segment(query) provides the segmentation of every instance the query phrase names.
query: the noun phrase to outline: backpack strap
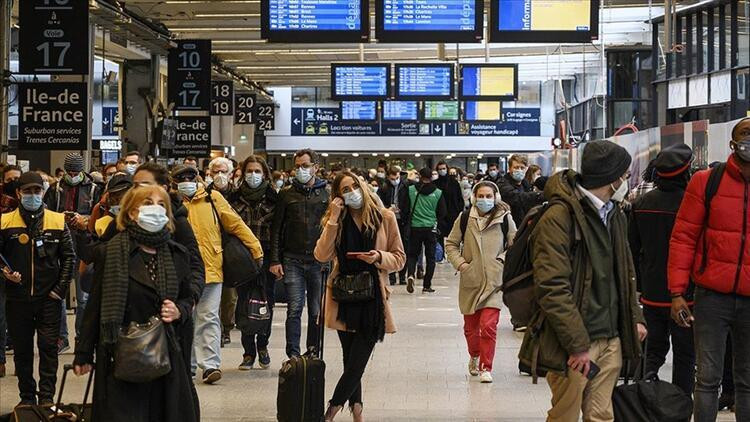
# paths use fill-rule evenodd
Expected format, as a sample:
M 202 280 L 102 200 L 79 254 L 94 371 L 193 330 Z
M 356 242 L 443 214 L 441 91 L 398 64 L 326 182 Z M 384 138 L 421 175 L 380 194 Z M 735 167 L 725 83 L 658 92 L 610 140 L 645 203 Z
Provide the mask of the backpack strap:
M 509 211 L 504 217 L 501 222 L 501 227 L 503 235 L 503 249 L 506 250 L 508 246 L 508 240 L 509 224 L 508 220 L 512 215 Z
M 705 190 L 704 201 L 705 212 L 704 213 L 703 231 L 702 250 L 703 254 L 701 264 L 699 269 L 699 273 L 703 273 L 705 271 L 707 264 L 707 256 L 708 252 L 707 239 L 706 241 L 710 212 L 711 202 L 718 191 L 719 186 L 726 169 L 727 164 L 726 162 L 722 162 L 712 169 L 709 175 Z
M 467 229 L 470 215 L 470 211 L 466 210 L 461 213 L 460 218 L 460 225 L 462 241 L 464 239 Z

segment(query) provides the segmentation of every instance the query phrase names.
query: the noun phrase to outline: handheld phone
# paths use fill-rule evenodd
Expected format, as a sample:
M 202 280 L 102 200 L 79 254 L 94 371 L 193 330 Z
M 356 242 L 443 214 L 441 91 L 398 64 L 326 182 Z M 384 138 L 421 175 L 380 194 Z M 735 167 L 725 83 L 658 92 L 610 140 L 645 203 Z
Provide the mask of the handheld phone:
M 690 325 L 690 317 L 687 311 L 683 309 L 679 311 L 678 316 L 683 324 L 686 325 Z
M 365 252 L 348 252 L 347 251 L 346 256 L 348 259 L 358 259 L 360 256 L 368 254 Z
M 587 377 L 588 380 L 593 380 L 601 371 L 601 369 L 595 362 L 591 361 L 589 363 L 589 371 Z M 583 373 L 583 369 L 581 369 L 582 374 Z

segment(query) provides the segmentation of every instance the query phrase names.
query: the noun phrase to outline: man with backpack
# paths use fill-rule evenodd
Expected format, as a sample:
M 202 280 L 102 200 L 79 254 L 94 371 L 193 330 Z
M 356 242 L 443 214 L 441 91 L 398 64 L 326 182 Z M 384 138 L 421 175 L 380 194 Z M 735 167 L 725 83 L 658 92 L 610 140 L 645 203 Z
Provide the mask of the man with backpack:
M 685 328 L 694 325 L 697 365 L 697 376 L 694 397 L 694 421 L 699 422 L 716 421 L 718 409 L 718 390 L 721 383 L 727 337 L 731 337 L 734 355 L 735 399 L 736 417 L 738 421 L 750 421 L 750 250 L 747 243 L 750 218 L 750 118 L 744 118 L 733 128 L 730 146 L 733 152 L 727 161 L 709 170 L 698 172 L 688 184 L 684 200 L 679 210 L 671 239 L 668 266 L 669 289 L 672 297 L 672 318 Z M 691 279 L 695 284 L 695 304 L 692 313 L 686 296 Z
M 519 355 L 521 362 L 531 367 L 533 372 L 544 369 L 552 394 L 552 407 L 548 413 L 548 421 L 578 421 L 582 411 L 584 420 L 613 421 L 612 396 L 624 359 L 635 359 L 641 355 L 641 343 L 647 333 L 644 320 L 636 299 L 635 273 L 627 237 L 627 221 L 620 205 L 627 193 L 631 158 L 625 149 L 609 141 L 595 141 L 587 144 L 583 152 L 580 175 L 569 169 L 553 175 L 544 189 L 551 203 L 537 220 L 529 239 L 534 284 L 532 305 L 536 310 L 528 326 Z M 517 241 L 511 249 L 524 246 Z

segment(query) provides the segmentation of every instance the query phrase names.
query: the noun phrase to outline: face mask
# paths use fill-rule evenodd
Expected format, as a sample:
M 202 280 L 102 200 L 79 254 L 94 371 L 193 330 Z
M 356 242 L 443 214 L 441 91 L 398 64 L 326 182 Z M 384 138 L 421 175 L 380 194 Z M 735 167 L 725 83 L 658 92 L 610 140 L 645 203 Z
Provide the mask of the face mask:
M 166 209 L 158 205 L 144 205 L 139 208 L 139 213 L 137 222 L 138 226 L 147 231 L 153 233 L 161 231 L 168 222 L 168 218 L 166 214 Z
M 247 173 L 245 176 L 245 180 L 250 188 L 255 189 L 259 187 L 263 181 L 263 177 L 262 173 Z M 280 182 L 283 187 L 283 181 L 279 180 L 277 182 L 277 186 L 279 186 L 278 182 Z
M 471 187 L 471 183 L 467 180 L 463 180 L 461 183 L 462 188 L 465 189 L 470 189 Z
M 447 175 L 447 170 L 441 169 L 439 171 L 438 169 L 438 174 L 441 178 L 442 177 Z
M 204 179 L 204 180 L 207 186 L 213 183 L 213 179 L 212 177 L 207 175 Z
M 396 179 L 394 180 L 390 180 L 391 185 L 395 187 L 399 185 L 400 183 L 400 179 Z
M 275 182 L 275 187 L 276 185 L 277 189 L 281 189 L 284 185 L 284 181 L 280 179 Z
M 377 174 L 377 178 L 382 179 L 384 179 L 386 177 L 385 173 L 381 172 L 378 172 Z
M 512 173 L 512 177 L 516 182 L 520 182 L 524 179 L 525 175 L 525 171 L 521 170 L 514 170 Z
M 182 194 L 188 197 L 193 197 L 197 190 L 197 183 L 195 182 L 181 182 L 179 183 L 178 184 L 178 191 Z
M 308 169 L 301 167 L 297 170 L 295 177 L 300 184 L 307 184 L 312 178 L 312 168 Z
M 614 192 L 611 198 L 612 201 L 618 202 L 622 202 L 625 198 L 628 192 L 628 185 L 621 177 L 620 179 L 622 183 L 616 190 L 611 183 L 610 186 Z
M 132 176 L 135 172 L 137 169 L 137 164 L 126 164 L 125 169 L 128 174 Z
M 213 180 L 213 183 L 215 187 L 221 190 L 225 189 L 228 185 L 229 184 L 229 180 L 226 174 L 220 173 L 218 174 L 217 174 Z
M 434 181 L 438 179 L 440 177 L 436 174 L 433 174 L 431 178 L 432 181 Z
M 735 143 L 734 151 L 741 160 L 746 162 L 750 162 L 750 141 L 743 141 Z
M 479 210 L 483 213 L 486 213 L 493 209 L 495 205 L 495 203 L 494 199 L 490 198 L 478 198 L 480 199 L 476 199 L 476 205 Z
M 12 180 L 10 181 L 5 183 L 3 187 L 4 193 L 7 195 L 11 196 L 15 196 L 17 188 L 18 188 L 19 184 L 18 185 L 18 180 Z
M 344 199 L 346 205 L 354 209 L 361 209 L 363 205 L 363 199 L 361 191 L 359 189 L 353 190 L 355 191 L 345 193 L 342 195 Z
M 50 186 L 49 182 L 45 180 L 43 183 L 43 190 L 46 194 L 46 192 L 50 187 Z
M 379 186 L 372 186 L 372 189 L 374 193 L 377 193 L 379 189 Z
M 22 194 L 21 199 L 21 204 L 26 210 L 31 212 L 36 211 L 40 209 L 42 205 L 42 194 Z
M 68 174 L 64 174 L 66 175 L 64 177 L 66 182 L 70 185 L 75 186 L 82 182 L 83 180 L 83 175 L 84 174 L 80 173 L 74 177 L 72 177 Z
M 117 216 L 119 214 L 120 210 L 120 206 L 119 204 L 117 205 L 112 205 L 110 208 L 110 212 L 113 216 Z
M 493 170 L 489 171 L 489 176 L 493 178 L 497 177 L 498 173 L 498 171 L 496 170 Z

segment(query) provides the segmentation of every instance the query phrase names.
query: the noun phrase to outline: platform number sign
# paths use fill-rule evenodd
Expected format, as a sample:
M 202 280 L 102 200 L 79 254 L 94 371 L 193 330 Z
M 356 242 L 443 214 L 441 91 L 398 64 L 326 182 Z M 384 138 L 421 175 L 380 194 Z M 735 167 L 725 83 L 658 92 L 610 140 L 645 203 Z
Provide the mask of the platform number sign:
M 179 40 L 177 47 L 170 50 L 168 60 L 168 103 L 174 103 L 174 110 L 209 111 L 211 95 L 211 40 Z
M 230 81 L 212 81 L 211 86 L 211 107 L 210 114 L 218 116 L 229 116 L 233 115 L 234 93 L 233 83 Z
M 275 104 L 258 104 L 256 110 L 257 131 L 270 131 L 274 130 L 275 118 Z
M 237 94 L 235 97 L 235 105 L 234 124 L 250 124 L 255 123 L 256 103 L 256 94 Z
M 24 0 L 18 2 L 20 26 L 19 39 L 19 69 L 21 74 L 80 75 L 88 75 L 89 27 L 89 0 Z

